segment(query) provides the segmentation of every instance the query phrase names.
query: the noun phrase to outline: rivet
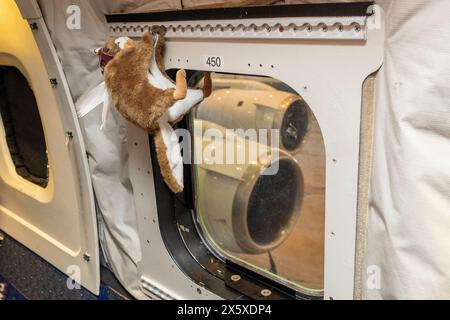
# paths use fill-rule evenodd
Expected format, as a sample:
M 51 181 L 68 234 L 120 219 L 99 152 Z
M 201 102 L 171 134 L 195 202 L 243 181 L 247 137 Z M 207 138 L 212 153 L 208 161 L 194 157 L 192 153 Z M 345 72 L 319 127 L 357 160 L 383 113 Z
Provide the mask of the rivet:
M 261 291 L 261 296 L 266 297 L 270 297 L 272 294 L 271 290 L 265 289 Z
M 83 258 L 86 262 L 90 262 L 91 259 L 89 254 L 87 253 L 85 253 L 83 257 Z
M 69 145 L 74 138 L 73 133 L 71 132 L 66 132 L 65 135 L 65 145 L 68 146 L 69 146 Z
M 230 279 L 234 282 L 237 282 L 241 280 L 241 276 L 237 275 L 232 275 Z
M 352 25 L 354 28 L 356 32 L 360 32 L 361 30 L 361 26 L 360 24 L 355 22 L 356 23 L 352 23 Z
M 55 78 L 51 78 L 50 81 L 51 86 L 53 87 L 57 87 L 58 83 L 57 79 Z

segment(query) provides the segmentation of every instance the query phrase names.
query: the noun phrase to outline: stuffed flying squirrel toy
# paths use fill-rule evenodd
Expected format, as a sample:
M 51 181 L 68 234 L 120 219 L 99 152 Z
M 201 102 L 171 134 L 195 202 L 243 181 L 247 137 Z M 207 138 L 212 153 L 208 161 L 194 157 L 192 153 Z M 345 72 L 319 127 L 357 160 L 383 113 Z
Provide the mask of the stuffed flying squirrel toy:
M 186 73 L 183 69 L 177 72 L 175 84 L 166 74 L 163 59 L 163 53 L 165 42 L 163 34 L 147 32 L 140 41 L 136 42 L 128 38 L 111 39 L 106 43 L 105 47 L 97 51 L 101 66 L 104 71 L 105 83 L 113 103 L 122 116 L 155 137 L 156 152 L 162 175 L 169 188 L 175 193 L 183 192 L 183 162 L 180 145 L 172 126 L 179 121 L 196 105 L 211 94 L 212 87 L 210 74 L 206 72 L 203 90 L 187 88 Z

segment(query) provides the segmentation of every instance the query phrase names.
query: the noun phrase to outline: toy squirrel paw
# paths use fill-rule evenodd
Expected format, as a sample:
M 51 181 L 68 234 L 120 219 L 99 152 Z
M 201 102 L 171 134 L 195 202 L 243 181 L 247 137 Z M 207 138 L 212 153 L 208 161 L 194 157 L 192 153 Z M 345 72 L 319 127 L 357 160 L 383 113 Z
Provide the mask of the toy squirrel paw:
M 185 70 L 182 69 L 177 72 L 176 79 L 176 89 L 174 93 L 174 99 L 177 100 L 182 100 L 186 97 L 187 93 L 187 81 L 186 79 L 187 75 Z
M 211 74 L 210 72 L 206 72 L 204 75 L 204 80 L 203 91 L 204 99 L 208 98 L 212 93 L 212 81 Z

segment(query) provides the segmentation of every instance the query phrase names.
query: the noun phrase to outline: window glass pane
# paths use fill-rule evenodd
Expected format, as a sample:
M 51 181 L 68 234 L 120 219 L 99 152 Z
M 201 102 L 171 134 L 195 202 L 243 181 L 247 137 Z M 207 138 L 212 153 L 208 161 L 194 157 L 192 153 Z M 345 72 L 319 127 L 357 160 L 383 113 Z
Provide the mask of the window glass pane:
M 325 150 L 320 128 L 308 105 L 292 88 L 275 79 L 263 77 L 214 74 L 213 79 L 213 94 L 195 109 L 193 117 L 197 217 L 205 237 L 219 255 L 305 293 L 321 295 L 323 289 L 324 257 Z
M 48 164 L 47 151 L 44 133 L 39 112 L 33 91 L 24 75 L 17 69 L 13 67 L 0 66 L 0 115 L 6 136 L 6 142 L 8 147 L 17 172 L 20 176 L 35 184 L 46 187 L 48 183 Z

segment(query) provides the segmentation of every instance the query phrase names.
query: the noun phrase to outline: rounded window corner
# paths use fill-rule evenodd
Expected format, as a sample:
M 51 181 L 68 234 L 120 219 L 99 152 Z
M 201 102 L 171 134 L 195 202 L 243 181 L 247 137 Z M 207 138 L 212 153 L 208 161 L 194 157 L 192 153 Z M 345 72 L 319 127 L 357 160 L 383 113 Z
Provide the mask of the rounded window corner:
M 35 185 L 45 189 L 49 186 L 49 164 L 44 131 L 36 99 L 29 80 L 16 63 L 14 66 L 6 65 L 0 65 L 0 115 L 1 123 L 5 136 L 5 141 L 0 142 L 6 144 L 4 149 L 8 150 L 16 173 L 18 176 Z

